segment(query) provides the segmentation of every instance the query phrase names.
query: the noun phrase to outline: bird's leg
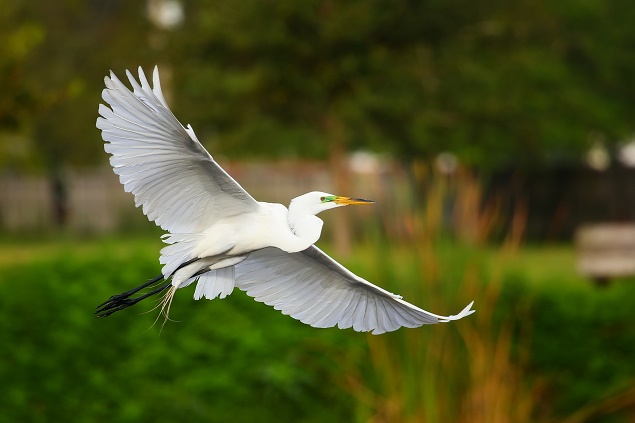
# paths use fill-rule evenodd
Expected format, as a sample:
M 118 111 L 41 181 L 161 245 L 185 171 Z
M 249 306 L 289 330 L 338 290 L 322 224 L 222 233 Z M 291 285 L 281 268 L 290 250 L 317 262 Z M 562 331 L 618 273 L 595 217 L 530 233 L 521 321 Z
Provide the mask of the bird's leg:
M 103 306 L 98 307 L 95 313 L 99 317 L 106 317 L 115 312 L 123 309 L 133 305 L 141 301 L 146 298 L 159 293 L 171 286 L 171 282 L 169 282 L 153 290 L 148 293 L 136 298 L 130 298 L 126 296 L 114 296 L 117 297 L 116 299 L 107 301 Z
M 108 300 L 102 303 L 96 307 L 98 309 L 103 306 L 114 301 L 119 301 L 128 298 L 137 292 L 146 287 L 163 279 L 163 275 L 159 275 L 151 280 L 129 291 L 111 296 Z
M 161 274 L 145 283 L 133 289 L 120 294 L 111 296 L 108 300 L 96 307 L 95 315 L 96 313 L 98 317 L 105 317 L 115 312 L 123 309 L 135 304 L 140 301 L 150 296 L 163 291 L 171 284 L 169 283 L 158 288 L 140 297 L 133 299 L 129 298 L 133 295 L 144 288 L 164 279 L 164 275 Z M 198 258 L 194 258 L 179 265 L 179 266 L 175 271 L 180 269 L 200 259 Z

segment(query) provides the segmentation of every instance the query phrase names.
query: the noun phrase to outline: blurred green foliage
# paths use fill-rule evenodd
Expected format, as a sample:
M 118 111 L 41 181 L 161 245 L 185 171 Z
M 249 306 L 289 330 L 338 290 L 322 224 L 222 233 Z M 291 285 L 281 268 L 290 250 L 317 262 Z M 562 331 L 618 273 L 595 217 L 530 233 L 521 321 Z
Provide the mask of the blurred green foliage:
M 103 162 L 100 137 L 94 127 L 103 77 L 111 68 L 121 77 L 124 69 L 159 64 L 177 116 L 193 125 L 202 140 L 213 143 L 212 153 L 246 157 L 298 156 L 323 157 L 359 147 L 387 151 L 404 158 L 430 157 L 441 151 L 453 151 L 465 161 L 482 166 L 570 160 L 594 141 L 619 142 L 633 132 L 631 112 L 635 95 L 631 77 L 635 68 L 635 59 L 624 52 L 635 42 L 634 10 L 617 1 L 503 2 L 476 3 L 465 1 L 337 1 L 245 0 L 239 4 L 226 0 L 201 0 L 182 2 L 184 22 L 168 30 L 148 20 L 148 5 L 159 1 L 57 2 L 53 5 L 9 0 L 0 4 L 0 79 L 4 84 L 0 101 L 0 165 L 17 169 L 36 169 Z
M 635 284 L 628 280 L 599 291 L 574 274 L 562 278 L 562 264 L 531 272 L 554 256 L 571 262 L 571 250 L 556 249 L 504 257 L 495 253 L 443 243 L 435 245 L 436 266 L 416 265 L 424 257 L 412 247 L 366 246 L 347 262 L 355 271 L 433 311 L 451 310 L 475 297 L 477 313 L 469 320 L 375 337 L 350 331 L 312 329 L 237 292 L 225 300 L 193 301 L 190 292 L 178 292 L 170 316 L 179 321 L 153 325 L 157 312 L 142 314 L 153 306 L 151 301 L 103 320 L 92 317 L 93 307 L 116 292 L 126 290 L 158 272 L 155 241 L 113 239 L 105 242 L 70 241 L 40 245 L 4 241 L 0 277 L 0 378 L 4 386 L 0 401 L 0 421 L 190 421 L 365 421 L 380 412 L 378 406 L 396 379 L 405 385 L 402 399 L 390 398 L 389 406 L 408 416 L 408 400 L 424 408 L 428 421 L 444 421 L 444 409 L 454 415 L 464 404 L 471 382 L 480 390 L 489 386 L 489 379 L 470 381 L 471 361 L 495 326 L 512 324 L 518 349 L 510 351 L 512 361 L 524 368 L 521 383 L 543 387 L 530 391 L 533 418 L 558 420 L 604 401 L 632 386 L 635 375 L 635 327 L 631 322 L 635 301 Z M 502 274 L 501 295 L 493 301 L 456 282 L 475 271 L 478 279 L 490 280 L 495 273 Z M 461 345 L 459 335 L 473 325 L 480 337 Z M 628 407 L 608 411 L 611 421 L 626 421 Z M 451 404 L 444 403 L 443 391 L 449 389 L 460 394 Z M 589 421 L 608 421 L 606 414 L 591 414 Z M 511 389 L 510 380 L 497 381 L 506 390 Z M 364 402 L 364 392 L 372 393 L 374 401 Z M 426 357 L 427 367 L 421 367 L 420 357 Z
M 573 287 L 568 286 L 545 290 L 534 302 L 533 323 L 532 367 L 545 374 L 549 374 L 552 384 L 550 388 L 556 399 L 548 402 L 559 412 L 574 410 L 582 404 L 592 404 L 628 388 L 632 389 L 635 383 L 635 325 L 629 316 L 635 309 L 635 286 L 631 280 L 600 291 L 594 286 Z M 551 280 L 549 284 L 561 284 L 560 280 Z
M 230 301 L 214 301 L 215 305 L 193 301 L 190 295 L 181 295 L 175 300 L 171 317 L 183 323 L 168 322 L 161 332 L 161 321 L 153 326 L 156 312 L 138 315 L 152 308 L 152 300 L 126 316 L 97 320 L 92 313 L 93 307 L 117 291 L 125 290 L 158 271 L 153 251 L 137 242 L 125 258 L 116 252 L 116 245 L 110 244 L 87 253 L 70 246 L 42 261 L 3 269 L 0 286 L 14 289 L 1 296 L 0 307 L 3 317 L 0 326 L 1 351 L 0 374 L 4 387 L 0 402 L 0 421 L 157 421 L 248 421 L 254 418 L 260 421 L 326 421 L 348 415 L 346 400 L 327 383 L 320 355 L 345 340 L 337 331 L 315 331 L 236 292 Z

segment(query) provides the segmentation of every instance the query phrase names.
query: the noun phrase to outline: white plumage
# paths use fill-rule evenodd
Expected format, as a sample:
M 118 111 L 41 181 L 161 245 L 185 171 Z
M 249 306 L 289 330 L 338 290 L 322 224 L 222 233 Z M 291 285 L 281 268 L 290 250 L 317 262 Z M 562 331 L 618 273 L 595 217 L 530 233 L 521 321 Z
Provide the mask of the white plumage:
M 350 204 L 368 204 L 373 202 L 319 192 L 308 193 L 292 200 L 288 209 L 280 204 L 257 202 L 215 162 L 198 140 L 191 127 L 183 127 L 169 109 L 161 91 L 158 70 L 154 69 L 152 89 L 140 67 L 138 83 L 127 70 L 132 92 L 112 73 L 105 80 L 106 88 L 101 95 L 110 108 L 100 104 L 97 126 L 102 132 L 106 152 L 111 154 L 110 162 L 127 192 L 131 192 L 147 217 L 169 233 L 163 237 L 168 245 L 161 250 L 162 275 L 130 291 L 112 297 L 98 308 L 97 315 L 105 316 L 134 304 L 151 295 L 168 289 L 162 302 L 167 309 L 176 290 L 197 281 L 194 298 L 223 298 L 231 293 L 235 286 L 261 302 L 314 327 L 340 327 L 379 334 L 403 327 L 412 327 L 460 319 L 474 312 L 471 303 L 457 315 L 448 317 L 432 314 L 404 301 L 398 296 L 382 289 L 355 275 L 313 245 L 319 238 L 323 222 L 316 215 L 322 211 Z M 132 297 L 138 290 L 162 279 L 170 282 L 140 297 Z

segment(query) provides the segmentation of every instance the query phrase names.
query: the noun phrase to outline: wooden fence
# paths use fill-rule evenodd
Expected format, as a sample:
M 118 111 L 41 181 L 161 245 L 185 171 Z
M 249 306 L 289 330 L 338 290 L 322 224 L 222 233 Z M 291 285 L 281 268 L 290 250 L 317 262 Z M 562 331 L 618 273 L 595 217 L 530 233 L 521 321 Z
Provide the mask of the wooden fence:
M 132 195 L 124 192 L 123 188 L 110 168 L 103 168 L 80 171 L 68 171 L 56 182 L 44 176 L 0 176 L 0 232 L 9 233 L 46 231 L 61 226 L 73 232 L 85 232 L 106 233 L 144 224 L 145 219 L 140 210 L 135 210 Z M 249 192 L 260 201 L 288 203 L 291 198 L 312 190 L 335 192 L 334 181 L 327 164 L 319 162 L 278 162 L 274 163 L 226 163 L 222 166 Z M 392 168 L 389 172 L 352 173 L 351 178 L 352 195 L 366 196 L 377 200 L 384 196 L 381 180 L 389 174 L 390 179 L 401 173 Z M 402 181 L 406 178 L 397 176 Z

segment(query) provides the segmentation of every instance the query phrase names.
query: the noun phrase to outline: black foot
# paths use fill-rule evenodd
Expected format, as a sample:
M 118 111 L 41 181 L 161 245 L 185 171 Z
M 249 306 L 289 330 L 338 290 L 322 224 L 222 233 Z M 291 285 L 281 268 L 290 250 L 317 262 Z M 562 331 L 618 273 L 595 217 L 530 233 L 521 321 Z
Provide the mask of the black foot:
M 140 298 L 133 299 L 124 297 L 112 299 L 118 296 L 114 296 L 102 306 L 95 311 L 96 317 L 106 317 L 115 312 L 123 309 L 133 305 L 140 301 Z
M 110 299 L 104 303 L 100 304 L 95 312 L 96 317 L 106 317 L 111 314 L 131 306 L 143 300 L 144 299 L 161 292 L 168 288 L 172 284 L 169 282 L 159 287 L 148 293 L 136 298 L 129 298 L 135 293 L 143 287 L 148 285 L 144 285 L 134 290 L 130 291 L 110 297 Z M 154 279 L 152 283 L 157 282 Z

